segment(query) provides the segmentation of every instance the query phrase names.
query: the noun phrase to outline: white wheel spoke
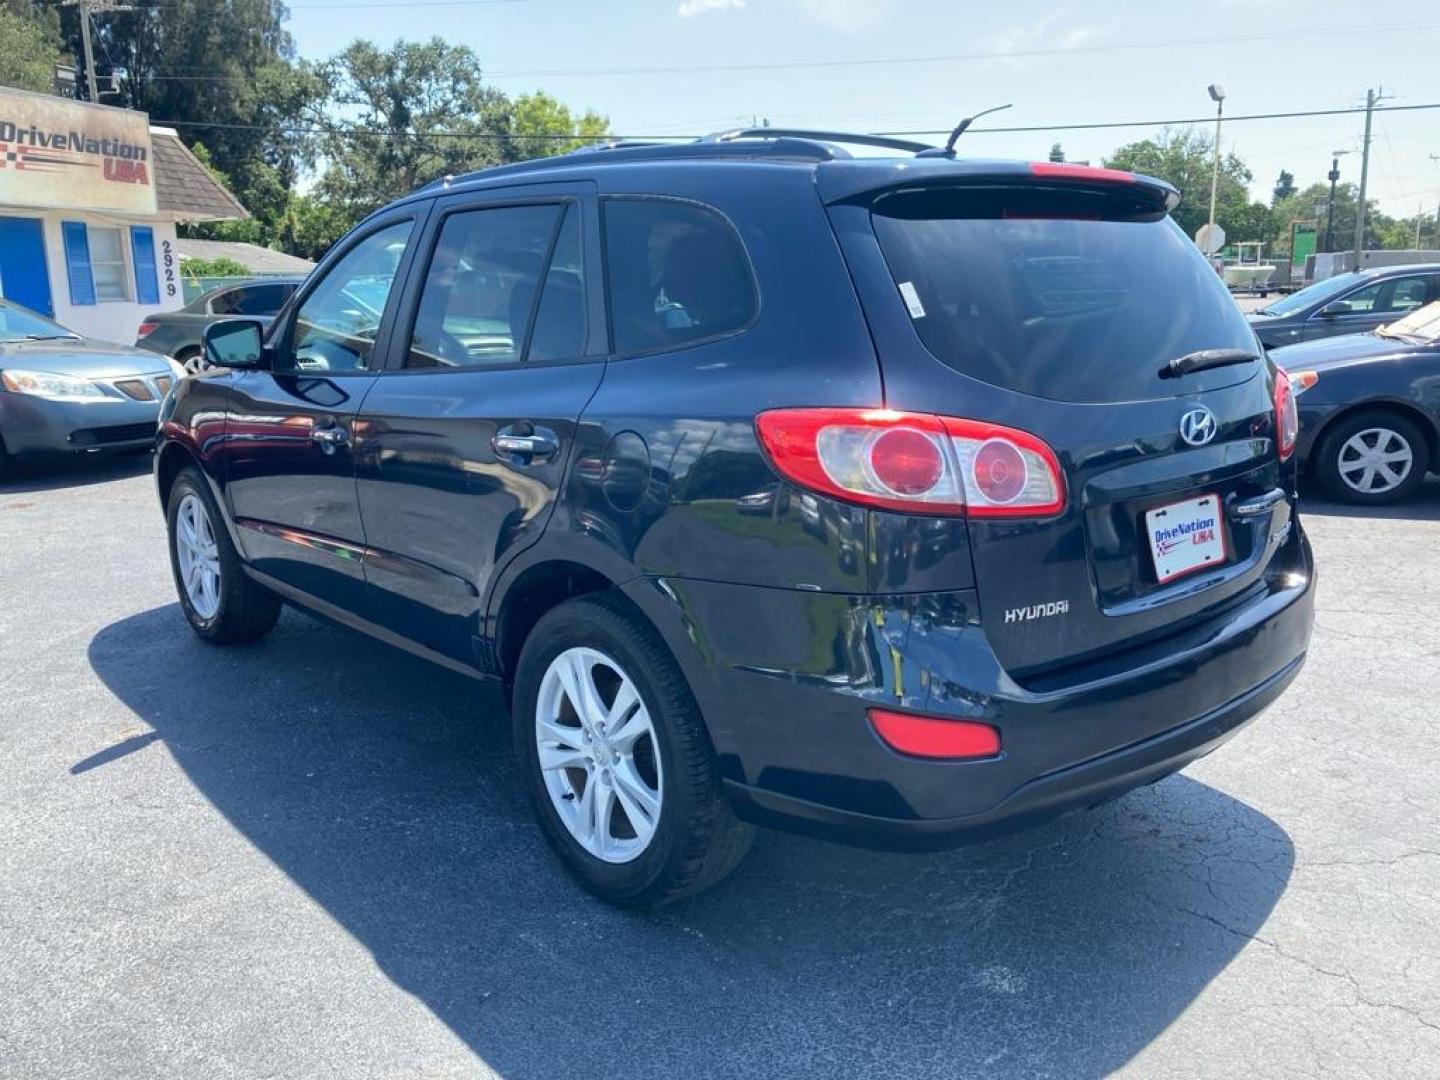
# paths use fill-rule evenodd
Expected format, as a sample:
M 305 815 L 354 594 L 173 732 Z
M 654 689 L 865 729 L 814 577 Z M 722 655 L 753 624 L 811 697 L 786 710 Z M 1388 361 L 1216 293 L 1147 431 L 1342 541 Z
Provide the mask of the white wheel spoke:
M 192 493 L 183 497 L 176 516 L 174 544 L 178 573 L 185 596 L 196 615 L 203 619 L 211 619 L 217 615 L 220 607 L 221 579 L 218 546 L 207 510 L 198 496 Z
M 616 794 L 637 835 L 644 835 L 647 830 L 654 830 L 660 810 L 659 794 L 651 790 L 635 769 L 632 759 L 622 759 L 612 772 Z
M 572 657 L 560 668 L 559 676 L 574 709 L 582 724 L 592 724 L 605 715 L 587 662 L 582 657 Z
M 540 769 L 548 771 L 572 768 L 586 768 L 589 762 L 588 752 L 573 747 L 540 745 L 539 750 Z

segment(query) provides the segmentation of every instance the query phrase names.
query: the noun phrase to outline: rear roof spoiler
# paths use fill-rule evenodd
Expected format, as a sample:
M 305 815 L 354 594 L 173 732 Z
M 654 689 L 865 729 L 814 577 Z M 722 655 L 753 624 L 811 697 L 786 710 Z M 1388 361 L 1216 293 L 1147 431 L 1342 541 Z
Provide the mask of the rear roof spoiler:
M 1122 184 L 1141 189 L 1155 198 L 1157 204 L 1171 212 L 1180 202 L 1180 192 L 1166 181 L 1121 170 L 1063 163 L 968 159 L 924 158 L 891 160 L 861 159 L 826 162 L 816 168 L 816 182 L 822 200 L 828 204 L 844 202 L 894 189 L 943 183 L 1039 183 L 1090 188 Z

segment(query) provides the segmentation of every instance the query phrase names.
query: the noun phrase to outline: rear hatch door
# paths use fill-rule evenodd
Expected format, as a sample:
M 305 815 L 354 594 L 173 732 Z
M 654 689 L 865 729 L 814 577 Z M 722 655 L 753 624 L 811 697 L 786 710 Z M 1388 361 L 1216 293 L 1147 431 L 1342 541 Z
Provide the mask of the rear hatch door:
M 983 623 L 1000 660 L 1018 678 L 1049 674 L 1203 620 L 1257 591 L 1288 520 L 1293 493 L 1284 491 L 1275 443 L 1274 376 L 1249 327 L 1213 269 L 1168 216 L 1172 189 L 1105 170 L 1011 169 L 993 173 L 924 171 L 922 180 L 844 194 L 829 208 L 877 342 L 888 408 L 998 423 L 1039 437 L 1055 452 L 1066 493 L 1064 509 L 1047 517 L 970 517 L 967 526 Z M 1168 370 L 1171 360 L 1220 349 L 1225 362 L 1176 375 Z

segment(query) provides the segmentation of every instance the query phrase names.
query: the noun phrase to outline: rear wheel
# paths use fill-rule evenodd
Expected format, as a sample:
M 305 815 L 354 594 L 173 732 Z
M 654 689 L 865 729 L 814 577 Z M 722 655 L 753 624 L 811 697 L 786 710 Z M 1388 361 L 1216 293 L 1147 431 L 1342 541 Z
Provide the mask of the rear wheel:
M 546 838 L 568 868 L 591 891 L 611 903 L 634 908 L 654 908 L 706 888 L 730 872 L 747 851 L 754 830 L 736 819 L 721 790 L 717 763 L 697 706 L 672 656 L 652 628 L 618 598 L 601 595 L 566 602 L 543 616 L 527 639 L 518 664 L 514 703 L 514 739 L 523 779 Z
M 1429 448 L 1423 432 L 1407 417 L 1389 410 L 1367 410 L 1342 420 L 1325 434 L 1320 446 L 1316 466 L 1318 478 L 1331 496 L 1350 503 L 1374 505 L 1394 502 L 1409 496 L 1421 485 L 1429 465 Z
M 191 466 L 180 471 L 170 491 L 167 514 L 172 571 L 181 606 L 192 628 L 202 639 L 219 644 L 237 644 L 257 640 L 271 630 L 279 617 L 280 599 L 246 575 L 204 478 Z

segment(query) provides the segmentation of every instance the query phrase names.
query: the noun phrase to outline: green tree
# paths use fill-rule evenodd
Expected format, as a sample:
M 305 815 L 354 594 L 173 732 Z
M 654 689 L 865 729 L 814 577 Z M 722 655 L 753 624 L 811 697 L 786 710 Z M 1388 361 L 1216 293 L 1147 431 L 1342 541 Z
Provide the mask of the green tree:
M 540 90 L 517 97 L 513 102 L 511 126 L 513 141 L 510 150 L 519 159 L 538 158 L 566 152 L 610 138 L 609 119 L 592 111 L 576 114 L 558 100 Z
M 1275 203 L 1273 212 L 1277 233 L 1277 249 L 1288 253 L 1290 225 L 1294 221 L 1316 221 L 1319 231 L 1318 242 L 1321 250 L 1347 251 L 1354 247 L 1358 190 L 1354 184 L 1346 183 L 1337 185 L 1334 206 L 1334 236 L 1329 248 L 1325 248 L 1329 185 L 1318 181 Z M 1373 200 L 1367 200 L 1365 248 L 1378 248 L 1384 246 L 1385 235 L 1393 223 L 1392 219 L 1380 212 Z
M 367 41 L 356 40 L 322 69 L 331 88 L 330 111 L 321 145 L 326 167 L 317 190 L 351 220 L 430 181 L 505 161 L 513 157 L 509 103 L 503 94 L 483 84 L 479 59 L 469 47 L 449 45 L 437 36 L 426 42 L 399 41 L 386 51 Z
M 1210 135 L 1194 128 L 1166 129 L 1156 138 L 1133 143 L 1122 147 L 1104 161 L 1105 166 L 1133 171 L 1165 180 L 1181 191 L 1182 199 L 1172 216 L 1191 237 L 1208 219 L 1210 186 L 1214 162 L 1214 142 Z M 1254 176 L 1237 155 L 1231 153 L 1222 157 L 1218 183 L 1216 220 L 1226 230 L 1228 241 L 1270 240 L 1272 234 L 1250 235 L 1256 229 L 1265 230 L 1269 223 L 1262 214 L 1263 204 L 1251 204 L 1248 187 Z
M 0 86 L 49 93 L 54 89 L 54 65 L 71 62 L 63 50 L 58 30 L 58 20 L 41 12 L 34 12 L 30 4 L 19 0 L 4 0 L 0 5 L 0 76 Z
M 1294 194 L 1296 190 L 1293 174 L 1282 169 L 1272 192 L 1272 205 L 1289 196 Z

